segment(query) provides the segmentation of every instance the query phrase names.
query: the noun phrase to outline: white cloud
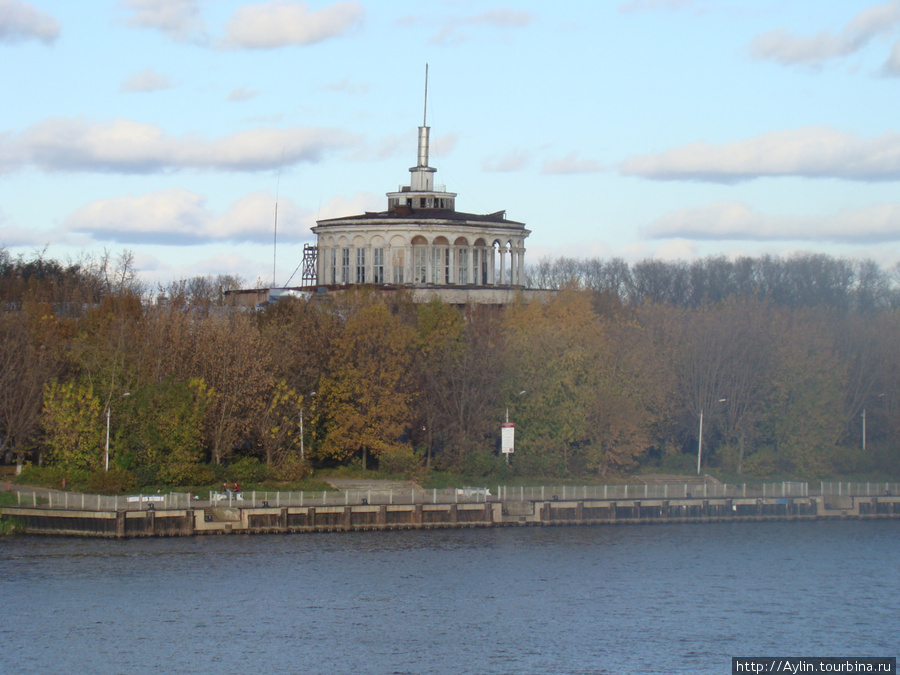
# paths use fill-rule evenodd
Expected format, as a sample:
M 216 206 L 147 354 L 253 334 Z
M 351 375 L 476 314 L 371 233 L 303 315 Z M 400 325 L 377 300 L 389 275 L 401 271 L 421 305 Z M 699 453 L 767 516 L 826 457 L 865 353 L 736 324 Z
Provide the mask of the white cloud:
M 60 240 L 58 234 L 54 232 L 49 233 L 31 228 L 18 227 L 13 225 L 4 225 L 0 227 L 0 248 L 35 247 L 40 247 Z
M 438 158 L 449 155 L 454 149 L 458 139 L 456 135 L 452 133 L 434 137 L 430 141 L 430 147 L 432 158 Z M 431 164 L 435 163 L 431 160 Z
M 891 53 L 882 68 L 882 74 L 889 77 L 900 77 L 900 40 L 893 45 Z
M 179 41 L 185 41 L 201 37 L 204 31 L 204 22 L 199 9 L 204 0 L 121 0 L 119 4 L 130 15 L 126 22 L 130 25 L 136 27 L 160 30 L 174 40 Z
M 362 214 L 368 212 L 379 212 L 385 210 L 386 204 L 384 197 L 368 192 L 358 192 L 352 197 L 347 197 L 340 195 L 334 197 L 321 207 L 316 215 L 315 220 L 324 220 Z
M 331 91 L 344 92 L 353 95 L 358 95 L 367 93 L 370 87 L 369 83 L 357 84 L 351 83 L 347 77 L 337 82 L 324 84 L 318 88 L 324 91 Z
M 361 3 L 350 1 L 341 1 L 318 10 L 310 10 L 306 3 L 281 0 L 273 0 L 267 3 L 247 5 L 238 8 L 225 27 L 226 35 L 222 42 L 222 47 L 234 49 L 242 48 L 265 49 L 294 45 L 311 45 L 340 35 L 361 24 L 365 11 Z
M 625 159 L 620 168 L 623 174 L 659 180 L 689 180 L 731 183 L 762 177 L 781 176 L 798 176 L 812 178 L 837 178 L 862 181 L 892 181 L 900 179 L 900 134 L 892 132 L 869 138 L 862 138 L 828 127 L 812 126 L 797 129 L 772 132 L 750 139 L 715 145 L 700 141 L 658 153 Z
M 13 43 L 33 39 L 49 44 L 53 43 L 58 37 L 60 30 L 60 26 L 57 20 L 51 15 L 36 8 L 29 3 L 18 0 L 0 0 L 0 43 Z
M 31 165 L 47 171 L 80 171 L 138 173 L 157 173 L 188 168 L 225 171 L 252 171 L 272 169 L 299 162 L 318 162 L 327 152 L 346 147 L 357 141 L 355 136 L 338 130 L 308 127 L 298 127 L 286 129 L 250 129 L 215 139 L 207 140 L 195 134 L 179 137 L 170 136 L 157 126 L 125 120 L 91 124 L 81 119 L 60 118 L 43 121 L 17 135 L 9 135 L 4 145 L 0 145 L 0 170 Z
M 228 95 L 227 100 L 230 102 L 238 102 L 250 100 L 258 96 L 259 92 L 243 86 L 234 90 Z
M 651 239 L 674 238 L 721 241 L 728 240 L 755 241 L 805 241 L 862 244 L 868 244 L 900 241 L 900 203 L 889 203 L 858 209 L 847 209 L 826 217 L 798 216 L 778 216 L 759 213 L 743 202 L 724 201 L 670 212 L 642 230 L 644 236 Z
M 168 77 L 158 73 L 150 67 L 126 78 L 121 85 L 121 90 L 125 92 L 140 92 L 147 93 L 171 88 L 173 86 Z
M 544 161 L 542 168 L 542 173 L 553 175 L 563 175 L 601 172 L 605 168 L 600 164 L 593 160 L 579 159 L 576 152 L 573 152 L 568 155 L 560 159 Z
M 623 13 L 645 11 L 668 10 L 675 10 L 682 9 L 694 4 L 694 0 L 631 0 L 619 6 L 619 11 Z
M 820 66 L 824 61 L 854 53 L 864 47 L 876 36 L 894 30 L 896 24 L 900 23 L 900 0 L 894 0 L 866 8 L 860 12 L 847 23 L 839 33 L 821 32 L 812 36 L 796 36 L 784 29 L 780 28 L 756 36 L 750 45 L 750 52 L 753 57 L 760 59 L 774 60 L 784 65 L 803 65 Z
M 273 240 L 275 201 L 274 195 L 262 192 L 251 193 L 236 201 L 221 215 L 207 208 L 205 197 L 180 188 L 174 188 L 136 196 L 128 196 L 96 201 L 77 210 L 66 219 L 65 226 L 68 231 L 90 235 L 95 240 L 126 244 L 197 245 L 212 242 L 244 242 L 269 243 Z M 278 198 L 278 241 L 298 241 L 310 237 L 311 213 L 302 211 L 290 199 Z
M 417 135 L 413 132 L 383 137 L 370 147 L 363 147 L 348 157 L 354 161 L 379 161 L 394 157 L 406 155 L 411 163 L 416 161 Z M 449 155 L 453 150 L 457 142 L 457 136 L 451 133 L 430 138 L 430 162 L 433 166 L 440 158 Z
M 428 41 L 433 44 L 442 44 L 449 43 L 456 44 L 466 41 L 469 37 L 461 31 L 468 27 L 484 27 L 501 29 L 522 28 L 531 24 L 535 20 L 535 15 L 529 12 L 502 8 L 486 11 L 472 16 L 455 16 L 438 19 L 441 29 Z M 418 15 L 405 17 L 398 20 L 399 25 L 411 26 L 435 23 L 432 16 Z
M 496 159 L 491 158 L 484 160 L 482 164 L 482 170 L 489 172 L 513 172 L 521 170 L 527 165 L 530 160 L 530 154 L 521 150 L 514 150 Z

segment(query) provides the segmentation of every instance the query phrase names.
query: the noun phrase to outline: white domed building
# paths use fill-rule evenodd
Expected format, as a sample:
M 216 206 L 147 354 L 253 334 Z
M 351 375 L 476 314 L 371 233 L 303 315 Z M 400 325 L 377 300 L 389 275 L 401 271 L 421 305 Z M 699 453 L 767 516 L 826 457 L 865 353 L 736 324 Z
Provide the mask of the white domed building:
M 512 303 L 516 298 L 547 300 L 555 292 L 525 288 L 525 241 L 530 233 L 523 223 L 506 219 L 505 210 L 481 215 L 456 210 L 457 195 L 434 183 L 436 169 L 429 166 L 429 126 L 419 126 L 417 164 L 410 169 L 410 183 L 387 195 L 387 210 L 316 221 L 312 231 L 316 237 L 316 245 L 304 245 L 301 286 L 225 292 L 231 304 L 243 306 L 260 306 L 283 297 L 309 297 L 338 291 L 354 285 L 367 285 L 389 293 L 400 287 L 409 289 L 415 302 L 427 302 L 435 298 L 456 305 L 481 304 L 503 305 Z
M 524 288 L 525 242 L 530 233 L 523 223 L 508 220 L 504 211 L 481 215 L 457 211 L 456 206 L 457 195 L 434 183 L 436 169 L 429 166 L 429 126 L 418 127 L 418 164 L 410 169 L 410 183 L 387 195 L 387 210 L 318 221 L 312 230 L 318 240 L 315 249 L 315 285 L 330 288 L 358 284 L 412 286 L 416 300 L 426 300 L 437 295 L 449 302 L 503 303 L 512 300 L 511 294 Z M 312 285 L 312 278 L 304 278 L 304 283 Z

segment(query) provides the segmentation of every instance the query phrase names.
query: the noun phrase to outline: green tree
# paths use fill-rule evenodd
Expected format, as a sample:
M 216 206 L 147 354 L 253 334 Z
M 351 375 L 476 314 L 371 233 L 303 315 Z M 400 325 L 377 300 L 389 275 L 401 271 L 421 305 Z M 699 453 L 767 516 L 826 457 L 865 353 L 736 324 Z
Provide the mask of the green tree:
M 254 419 L 254 437 L 267 465 L 276 466 L 291 452 L 300 448 L 300 415 L 304 400 L 300 394 L 288 386 L 284 380 L 280 380 L 270 388 L 263 405 Z
M 200 378 L 179 382 L 170 381 L 138 389 L 117 404 L 113 460 L 118 466 L 134 471 L 145 484 L 159 481 L 172 484 L 189 482 L 203 459 L 203 441 L 202 434 L 204 413 L 212 394 Z
M 42 418 L 48 462 L 68 470 L 97 470 L 102 468 L 104 463 L 103 426 L 100 420 L 102 410 L 100 401 L 94 394 L 92 387 L 84 382 L 74 381 L 63 383 L 53 379 L 45 388 Z

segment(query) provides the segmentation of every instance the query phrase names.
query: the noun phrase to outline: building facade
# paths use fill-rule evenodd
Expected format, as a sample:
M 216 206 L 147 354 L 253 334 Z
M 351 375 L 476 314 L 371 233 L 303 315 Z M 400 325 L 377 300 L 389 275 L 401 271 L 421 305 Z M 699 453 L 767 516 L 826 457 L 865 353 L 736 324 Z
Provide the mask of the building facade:
M 385 284 L 435 288 L 450 287 L 515 289 L 524 287 L 525 240 L 530 233 L 523 223 L 507 220 L 504 210 L 482 216 L 455 210 L 457 195 L 434 183 L 436 169 L 429 167 L 429 127 L 423 124 L 418 131 L 417 165 L 410 169 L 410 184 L 387 194 L 387 211 L 317 221 L 312 231 L 316 236 L 316 284 L 322 286 L 337 286 L 357 284 Z

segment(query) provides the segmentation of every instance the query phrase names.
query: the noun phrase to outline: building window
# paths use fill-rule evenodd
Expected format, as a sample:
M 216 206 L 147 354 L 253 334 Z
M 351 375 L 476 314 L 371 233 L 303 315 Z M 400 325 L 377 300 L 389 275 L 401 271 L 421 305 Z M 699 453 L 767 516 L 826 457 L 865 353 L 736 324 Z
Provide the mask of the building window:
M 414 246 L 414 283 L 426 283 L 426 264 L 427 248 L 424 246 Z
M 326 279 L 325 283 L 331 283 L 333 284 L 337 282 L 337 248 L 330 248 L 328 255 L 328 269 L 326 273 Z
M 393 272 L 393 283 L 398 284 L 404 284 L 405 252 L 402 248 L 395 248 L 393 251 L 393 258 L 392 262 Z
M 424 198 L 420 198 L 420 208 L 426 208 L 426 198 L 422 197 Z
M 469 266 L 468 249 L 460 246 L 457 250 L 458 272 L 458 284 L 469 284 Z
M 366 282 L 366 257 L 364 248 L 359 248 L 355 250 L 357 254 L 356 258 L 356 284 L 362 284 Z
M 385 282 L 384 277 L 384 248 L 373 248 L 373 283 L 377 284 L 381 284 Z
M 433 284 L 441 284 L 443 277 L 443 260 L 445 248 L 438 246 L 433 246 L 431 250 L 431 273 L 430 282 Z
M 340 283 L 345 284 L 350 283 L 350 248 L 341 248 L 341 276 Z

